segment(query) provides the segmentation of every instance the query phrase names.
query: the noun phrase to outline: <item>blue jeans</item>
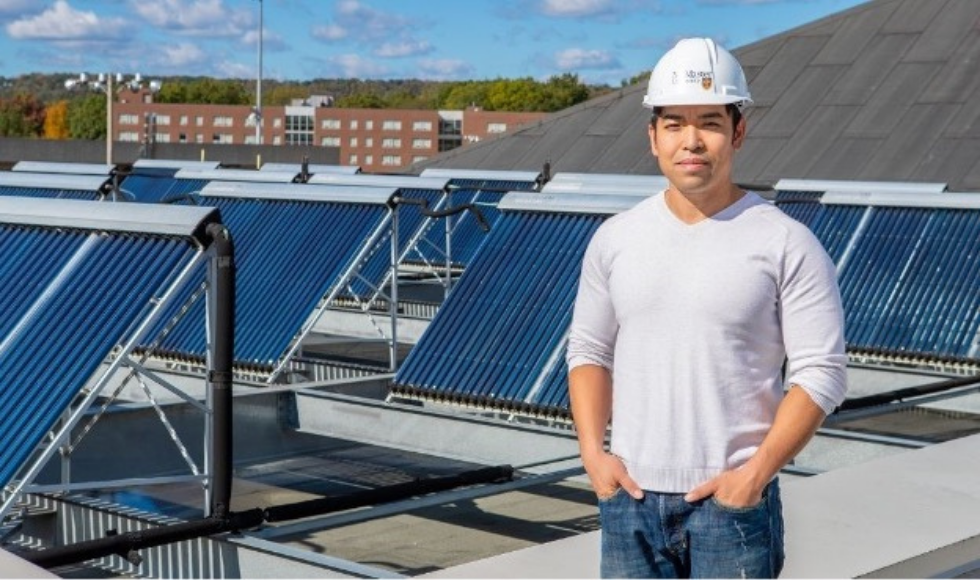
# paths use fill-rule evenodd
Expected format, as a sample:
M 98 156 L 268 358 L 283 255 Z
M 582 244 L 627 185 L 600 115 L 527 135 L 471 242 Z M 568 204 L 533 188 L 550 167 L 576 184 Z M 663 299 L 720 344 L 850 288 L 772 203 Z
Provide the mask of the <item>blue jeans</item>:
M 778 481 L 774 480 L 765 488 L 761 504 L 746 508 L 734 508 L 722 505 L 712 497 L 693 503 L 686 502 L 681 494 L 646 492 L 643 500 L 636 500 L 622 490 L 618 490 L 612 497 L 599 500 L 601 527 L 601 576 L 607 578 L 776 578 L 782 569 L 784 559 L 782 515 Z

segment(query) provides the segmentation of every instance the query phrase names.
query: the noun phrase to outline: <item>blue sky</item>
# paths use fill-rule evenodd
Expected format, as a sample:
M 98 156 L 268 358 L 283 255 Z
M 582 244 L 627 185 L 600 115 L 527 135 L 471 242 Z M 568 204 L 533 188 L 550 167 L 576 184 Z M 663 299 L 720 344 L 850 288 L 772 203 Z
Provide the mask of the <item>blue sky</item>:
M 459 80 L 531 77 L 542 80 L 558 73 L 577 73 L 585 82 L 619 85 L 620 81 L 647 70 L 681 36 L 709 36 L 732 49 L 859 4 L 863 0 L 260 0 L 0 0 L 0 75 L 9 77 L 32 72 L 142 73 L 145 77 L 172 75 L 211 76 L 221 78 L 256 78 L 260 5 L 263 18 L 263 77 L 284 80 L 330 78 Z

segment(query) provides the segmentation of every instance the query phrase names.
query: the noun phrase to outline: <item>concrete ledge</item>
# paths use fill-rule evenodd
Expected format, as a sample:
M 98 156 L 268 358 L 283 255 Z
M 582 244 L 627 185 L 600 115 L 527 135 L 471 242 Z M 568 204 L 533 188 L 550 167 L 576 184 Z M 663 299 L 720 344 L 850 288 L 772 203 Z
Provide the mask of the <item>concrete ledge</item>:
M 925 577 L 946 577 L 972 574 L 980 568 L 980 434 L 915 451 L 909 451 L 809 478 L 786 480 L 782 484 L 787 534 L 786 540 L 787 560 L 783 578 Z M 429 574 L 425 577 L 482 578 L 598 578 L 599 532 L 592 532 Z

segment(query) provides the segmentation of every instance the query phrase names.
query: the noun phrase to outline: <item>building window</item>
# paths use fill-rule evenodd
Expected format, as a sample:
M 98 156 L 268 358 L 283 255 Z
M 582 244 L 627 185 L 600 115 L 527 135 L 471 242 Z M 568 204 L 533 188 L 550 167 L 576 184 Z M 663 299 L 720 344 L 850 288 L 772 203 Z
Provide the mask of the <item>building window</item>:
M 155 117 L 155 122 L 157 126 L 169 126 L 171 123 L 171 119 L 170 115 L 166 115 L 156 114 Z
M 187 126 L 188 124 L 188 116 L 186 115 L 181 115 L 180 118 L 180 125 L 183 126 Z
M 179 138 L 178 136 L 179 143 L 187 143 L 187 134 L 185 133 L 179 133 Z
M 358 155 L 356 154 L 350 154 L 348 160 L 348 165 L 357 165 L 358 163 Z
M 387 166 L 401 166 L 401 156 L 397 155 L 384 155 L 382 158 L 382 165 Z
M 341 138 L 335 136 L 333 137 L 323 137 L 321 140 L 321 146 L 328 147 L 341 147 Z
M 418 132 L 432 132 L 432 121 L 413 121 L 413 131 Z
M 118 133 L 118 140 L 122 142 L 139 142 L 139 136 L 138 132 L 132 131 L 122 131 Z
M 358 146 L 358 138 L 356 137 L 350 137 L 349 140 L 349 147 L 354 148 Z
M 385 120 L 382 126 L 382 130 L 389 131 L 400 131 L 402 127 L 401 121 L 395 120 Z
M 462 135 L 462 124 L 461 120 L 451 119 L 444 119 L 440 121 L 439 131 L 440 135 Z
M 401 138 L 384 138 L 382 144 L 382 148 L 391 149 L 401 149 Z
M 487 133 L 494 134 L 503 133 L 507 131 L 507 125 L 504 123 L 488 123 L 487 128 Z
M 249 145 L 253 145 L 257 144 L 256 136 L 253 134 L 246 134 L 244 144 Z
M 311 145 L 313 140 L 312 135 L 304 133 L 297 133 L 288 132 L 286 135 L 286 145 Z
M 204 142 L 204 138 L 203 134 L 196 134 L 195 137 L 195 142 L 198 143 L 202 143 Z
M 373 165 L 373 155 L 366 155 L 365 158 L 365 164 L 368 165 Z
M 412 146 L 415 149 L 431 149 L 432 145 L 432 140 L 427 138 L 417 138 L 413 139 Z
M 273 121 L 273 127 L 276 128 L 281 128 L 282 126 L 282 118 L 281 118 L 276 117 Z
M 365 130 L 369 130 L 367 131 L 373 130 L 374 127 L 373 120 L 368 119 L 370 120 L 365 120 Z
M 119 115 L 118 122 L 121 125 L 135 125 L 139 123 L 139 115 L 133 114 L 123 114 Z
M 169 133 L 154 133 L 153 140 L 157 143 L 170 143 L 170 137 Z
M 324 119 L 321 124 L 321 128 L 327 130 L 341 130 L 341 121 L 338 119 Z
M 349 129 L 352 130 L 357 130 L 358 128 L 358 120 L 356 119 L 351 119 L 349 122 Z
M 373 147 L 373 137 L 366 137 L 364 141 L 365 147 L 369 148 Z
M 212 142 L 216 144 L 229 144 L 233 143 L 233 137 L 231 134 L 215 133 L 212 137 Z
M 215 116 L 213 119 L 213 126 L 218 127 L 233 127 L 233 118 L 229 116 Z
M 277 146 L 282 144 L 282 140 L 281 136 L 278 136 L 278 135 L 274 137 L 273 141 L 273 145 L 275 145 Z
M 313 131 L 313 117 L 306 115 L 286 115 L 286 132 L 294 131 L 311 132 Z
M 196 126 L 200 126 L 199 127 L 204 125 L 204 120 L 203 116 L 196 116 L 195 120 Z

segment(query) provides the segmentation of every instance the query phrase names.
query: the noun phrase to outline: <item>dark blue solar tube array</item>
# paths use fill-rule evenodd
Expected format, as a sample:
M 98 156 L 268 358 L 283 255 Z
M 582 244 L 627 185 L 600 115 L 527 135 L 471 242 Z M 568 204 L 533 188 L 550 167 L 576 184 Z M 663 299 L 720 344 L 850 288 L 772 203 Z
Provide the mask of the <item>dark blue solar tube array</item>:
M 268 371 L 284 354 L 318 303 L 339 280 L 365 242 L 384 220 L 388 210 L 382 205 L 325 203 L 302 201 L 201 197 L 201 204 L 220 208 L 223 220 L 231 232 L 236 247 L 237 285 L 235 360 L 237 365 Z M 206 353 L 205 304 L 199 299 L 179 323 L 159 342 L 155 353 L 202 361 Z M 178 313 L 179 307 L 206 278 L 203 266 L 194 276 L 194 280 L 155 330 L 154 336 L 162 332 L 170 318 Z M 149 341 L 142 348 L 153 346 Z
M 454 292 L 440 310 L 397 374 L 395 381 L 395 393 L 510 409 L 530 411 L 541 401 L 560 401 L 565 387 L 564 379 L 545 382 L 532 401 L 527 400 L 538 378 L 551 368 L 545 368 L 557 349 L 563 348 L 584 251 L 595 230 L 606 216 L 514 212 L 503 215 L 476 259 L 463 274 Z
M 841 273 L 840 280 L 848 345 L 853 348 L 888 353 L 916 353 L 942 358 L 961 358 L 970 356 L 976 342 L 980 315 L 980 218 L 979 211 L 936 209 L 891 208 L 873 208 L 872 217 L 856 242 L 853 254 Z
M 5 290 L 0 295 L 0 437 L 0 485 L 6 485 L 89 380 L 110 351 L 149 313 L 152 299 L 158 298 L 173 281 L 174 274 L 188 264 L 198 252 L 187 240 L 154 237 L 120 236 L 0 226 L 0 282 Z
M 35 187 L 24 187 L 2 186 L 0 189 L 0 195 L 7 196 L 59 199 L 70 199 L 94 201 L 99 199 L 100 195 L 98 191 L 89 191 L 62 189 L 58 189 Z
M 153 175 L 135 174 L 127 177 L 123 180 L 120 186 L 126 199 L 146 203 L 152 203 L 169 202 L 182 199 L 191 194 L 198 194 L 204 186 L 208 184 L 208 180 L 194 179 L 178 179 L 165 175 Z

